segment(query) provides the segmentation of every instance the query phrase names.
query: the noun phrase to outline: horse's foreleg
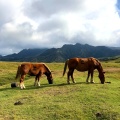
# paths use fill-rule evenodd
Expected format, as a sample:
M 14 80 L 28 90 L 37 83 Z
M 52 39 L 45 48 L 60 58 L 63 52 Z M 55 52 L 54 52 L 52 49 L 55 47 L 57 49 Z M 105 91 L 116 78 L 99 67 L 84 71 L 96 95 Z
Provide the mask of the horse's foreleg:
M 86 81 L 88 84 L 89 82 L 90 70 L 88 70 L 88 75 Z
M 36 86 L 40 86 L 40 82 L 39 79 L 40 81 L 40 76 L 38 75 L 36 75 L 34 85 L 34 86 L 38 85 Z
M 94 83 L 95 83 L 93 79 L 93 77 L 94 71 L 92 69 L 91 74 L 91 81 L 89 82 Z
M 37 76 L 35 76 L 35 79 L 34 86 L 38 85 L 37 84 Z
M 38 81 L 37 85 L 40 86 L 40 75 L 38 75 Z
M 25 88 L 24 81 L 23 83 L 25 76 L 26 75 L 21 75 L 20 80 L 20 88 L 23 89 Z

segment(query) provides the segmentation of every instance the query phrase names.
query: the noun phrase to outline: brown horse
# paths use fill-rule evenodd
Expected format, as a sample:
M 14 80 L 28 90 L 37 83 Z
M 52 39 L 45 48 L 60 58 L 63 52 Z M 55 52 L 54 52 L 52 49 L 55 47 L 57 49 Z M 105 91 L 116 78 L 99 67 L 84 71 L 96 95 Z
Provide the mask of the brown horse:
M 43 75 L 41 74 L 45 74 L 47 77 L 47 81 L 48 79 L 49 84 L 53 84 L 53 80 L 51 72 L 49 68 L 43 63 L 33 63 L 35 64 L 31 63 L 22 63 L 19 67 L 18 65 L 18 69 L 16 75 L 16 80 L 19 76 L 20 78 L 20 88 L 23 89 L 25 88 L 24 83 L 24 81 L 23 83 L 26 74 L 29 74 L 31 76 L 36 76 L 35 79 L 34 85 L 38 84 L 36 85 L 40 86 L 40 81 L 39 81 L 41 76 Z
M 104 84 L 105 80 L 104 73 L 106 72 L 104 72 L 101 64 L 100 61 L 95 58 L 91 57 L 92 58 L 73 58 L 69 59 L 65 62 L 63 74 L 63 77 L 66 71 L 68 65 L 69 72 L 68 70 L 67 77 L 67 83 L 70 84 L 70 75 L 74 84 L 75 82 L 73 76 L 74 69 L 75 69 L 81 72 L 86 71 L 88 71 L 88 75 L 86 81 L 87 82 L 89 82 L 89 78 L 89 77 L 91 73 L 91 80 L 90 82 L 93 83 L 94 83 L 93 77 L 94 69 L 97 69 L 99 73 L 99 78 L 101 82 L 101 84 Z

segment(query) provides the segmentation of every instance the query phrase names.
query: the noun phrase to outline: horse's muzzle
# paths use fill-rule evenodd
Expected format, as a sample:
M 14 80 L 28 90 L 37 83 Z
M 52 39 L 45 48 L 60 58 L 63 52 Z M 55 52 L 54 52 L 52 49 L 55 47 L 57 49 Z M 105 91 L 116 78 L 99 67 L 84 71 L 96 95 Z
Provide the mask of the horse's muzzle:
M 49 84 L 53 84 L 53 80 L 49 80 Z

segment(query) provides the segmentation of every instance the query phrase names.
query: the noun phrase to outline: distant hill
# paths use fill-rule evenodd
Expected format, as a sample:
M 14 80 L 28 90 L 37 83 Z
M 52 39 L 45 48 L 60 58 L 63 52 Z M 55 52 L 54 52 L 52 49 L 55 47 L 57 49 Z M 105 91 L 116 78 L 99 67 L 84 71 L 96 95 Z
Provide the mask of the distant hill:
M 108 47 L 114 50 L 120 50 L 120 47 Z
M 43 49 L 25 49 L 20 52 L 17 54 L 8 55 L 3 57 L 0 57 L 0 60 L 7 61 L 27 61 L 40 62 L 38 61 L 45 62 L 63 62 L 67 59 L 75 57 L 88 57 L 103 58 L 112 57 L 120 55 L 120 49 L 114 48 L 113 50 L 113 47 L 99 46 L 93 46 L 86 44 L 84 45 L 77 43 L 74 45 L 69 44 L 64 45 L 60 48 Z
M 30 59 L 30 61 L 34 59 L 32 58 L 34 58 L 40 54 L 47 50 L 48 49 L 23 49 L 23 50 L 16 54 L 16 53 L 1 57 L 0 56 L 0 60 L 7 61 L 29 61 Z

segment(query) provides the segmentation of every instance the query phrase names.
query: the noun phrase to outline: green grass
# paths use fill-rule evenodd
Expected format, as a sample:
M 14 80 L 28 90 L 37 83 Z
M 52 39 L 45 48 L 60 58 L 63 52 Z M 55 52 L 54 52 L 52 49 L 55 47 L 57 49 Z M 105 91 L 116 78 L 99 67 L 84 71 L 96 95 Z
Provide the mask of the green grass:
M 26 87 L 26 89 L 22 90 L 19 89 L 21 88 L 11 88 L 10 86 L 12 82 L 16 82 L 15 78 L 17 67 L 20 63 L 18 62 L 0 62 L 0 103 L 1 101 L 0 108 L 0 120 L 49 120 L 104 120 L 119 120 L 120 118 L 120 64 L 117 63 L 112 61 L 113 62 L 102 62 L 103 66 L 106 73 L 106 81 L 112 82 L 110 83 L 112 84 L 107 83 L 103 84 L 100 84 L 100 82 L 97 76 L 98 76 L 98 72 L 95 70 L 94 78 L 95 84 L 86 84 L 85 81 L 87 76 L 87 72 L 81 72 L 75 71 L 74 73 L 74 77 L 77 83 L 68 85 L 66 82 L 66 74 L 62 78 L 62 73 L 64 64 L 62 63 L 47 63 L 47 64 L 52 71 L 54 79 L 54 83 L 53 85 L 49 85 L 44 74 L 41 78 L 41 87 L 34 87 L 33 85 L 34 81 L 34 77 L 26 77 L 24 82 Z M 23 103 L 22 105 L 15 105 L 13 104 L 18 101 L 19 101 Z

